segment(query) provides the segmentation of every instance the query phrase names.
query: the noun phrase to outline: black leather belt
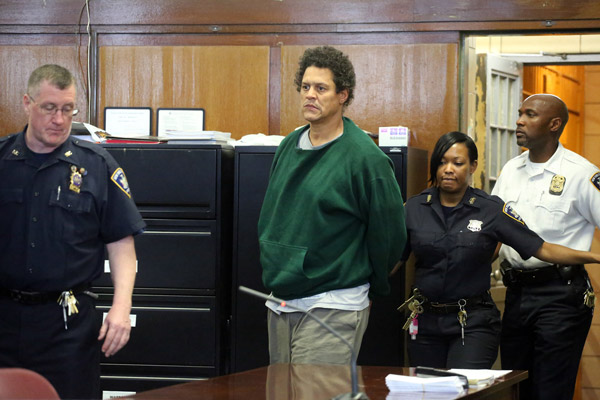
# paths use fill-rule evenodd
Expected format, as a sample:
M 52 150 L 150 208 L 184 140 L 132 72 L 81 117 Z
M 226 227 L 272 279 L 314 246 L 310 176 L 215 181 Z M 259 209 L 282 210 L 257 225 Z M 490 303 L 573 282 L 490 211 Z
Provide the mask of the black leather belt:
M 501 270 L 505 286 L 520 285 L 534 285 L 556 280 L 561 280 L 566 281 L 571 280 L 583 270 L 584 270 L 584 266 L 580 264 L 576 265 L 552 265 L 538 268 L 528 269 L 519 269 L 511 267 L 505 260 L 501 264 Z
M 424 310 L 431 313 L 440 314 L 457 313 L 460 309 L 459 301 L 446 303 L 432 302 L 427 301 L 422 305 Z M 479 306 L 488 304 L 492 305 L 491 296 L 488 294 L 487 294 L 464 299 L 466 303 L 462 305 L 467 310 L 475 308 Z
M 52 301 L 57 301 L 63 292 L 61 291 L 38 292 L 28 291 L 12 290 L 10 289 L 0 288 L 0 297 L 9 298 L 19 303 L 31 305 L 46 303 Z M 87 290 L 90 285 L 88 284 L 82 284 L 70 290 L 74 293 L 72 294 L 77 294 Z

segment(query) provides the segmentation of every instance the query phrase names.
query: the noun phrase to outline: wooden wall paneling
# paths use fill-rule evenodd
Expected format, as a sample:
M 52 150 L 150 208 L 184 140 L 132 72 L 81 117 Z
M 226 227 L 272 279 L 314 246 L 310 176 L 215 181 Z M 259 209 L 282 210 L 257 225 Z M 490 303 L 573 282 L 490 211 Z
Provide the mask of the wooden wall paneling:
M 280 118 L 281 102 L 281 76 L 282 72 L 281 55 L 281 48 L 279 45 L 271 47 L 270 52 L 269 91 L 269 134 L 277 135 L 281 134 L 281 122 Z
M 331 0 L 251 0 L 205 0 L 201 2 L 194 0 L 105 0 L 90 2 L 92 23 L 101 25 L 112 24 L 132 25 L 189 24 L 303 24 L 311 25 L 326 23 L 340 24 L 405 22 L 416 24 L 430 22 L 443 22 L 450 25 L 462 21 L 532 21 L 541 22 L 547 20 L 592 20 L 600 18 L 600 4 L 595 0 L 580 0 L 576 2 L 565 0 L 541 2 L 534 0 L 500 0 L 469 2 L 454 0 Z M 80 0 L 41 0 L 25 2 L 20 0 L 3 0 L 0 4 L 0 24 L 13 24 L 17 21 L 22 24 L 73 24 L 77 22 L 84 2 Z
M 538 69 L 541 67 L 535 66 L 524 66 L 523 71 L 523 99 L 531 95 L 536 93 L 538 86 L 537 82 L 538 76 Z
M 263 45 L 267 46 L 312 45 L 328 44 L 333 45 L 352 45 L 401 44 L 432 43 L 459 43 L 459 32 L 407 32 L 399 31 L 382 32 L 378 31 L 368 32 L 361 32 L 341 31 L 335 27 L 335 31 L 317 32 L 281 32 L 235 33 L 177 32 L 171 32 L 169 27 L 159 27 L 166 30 L 162 32 L 156 32 L 154 28 L 150 27 L 140 32 L 126 32 L 122 33 L 110 32 L 98 32 L 98 46 L 171 46 L 175 45 L 196 46 L 235 46 Z
M 458 128 L 458 44 L 416 44 L 400 45 L 352 46 L 335 46 L 347 54 L 353 63 L 357 77 L 354 101 L 344 113 L 362 128 L 377 134 L 379 126 L 405 125 L 411 128 L 413 134 L 411 145 L 427 149 L 430 154 L 436 141 L 442 134 Z M 293 82 L 299 58 L 308 46 L 285 46 L 282 50 L 283 67 L 282 78 L 281 122 L 282 134 L 287 134 L 300 125 L 305 124 L 301 111 L 299 95 Z
M 582 119 L 584 110 L 584 67 L 580 65 L 545 65 L 541 66 L 524 66 L 524 94 L 529 95 L 537 93 L 549 93 L 559 96 L 565 103 L 569 110 L 569 120 L 561 137 L 560 141 L 567 148 L 582 155 L 584 138 L 584 128 Z
M 583 124 L 582 120 L 584 96 L 584 78 L 583 74 L 584 67 L 581 65 L 554 65 L 545 67 L 547 70 L 552 71 L 555 80 L 553 91 L 547 92 L 555 94 L 563 99 L 569 110 L 569 120 L 561 137 L 561 143 L 567 148 L 577 153 L 581 154 L 582 150 L 583 136 Z
M 151 107 L 154 111 L 153 131 L 156 132 L 156 110 L 160 107 L 199 107 L 205 109 L 205 129 L 229 132 L 237 139 L 248 133 L 269 133 L 268 105 L 269 101 L 269 46 L 106 46 L 99 49 L 99 126 L 104 126 L 103 111 L 105 106 L 136 106 Z
M 582 74 L 584 66 L 565 66 L 561 72 L 561 79 L 560 96 L 567 105 L 569 110 L 569 120 L 561 137 L 561 141 L 565 147 L 582 155 L 583 131 L 583 103 L 584 93 L 583 78 Z
M 27 116 L 23 108 L 23 97 L 27 90 L 27 82 L 32 71 L 41 65 L 51 63 L 60 65 L 70 70 L 76 81 L 78 115 L 73 118 L 74 121 L 87 121 L 87 108 L 86 89 L 87 70 L 80 71 L 77 47 L 66 45 L 52 45 L 52 40 L 46 38 L 40 43 L 47 43 L 43 45 L 0 45 L 0 94 L 0 136 L 4 136 L 21 130 L 27 123 Z M 85 66 L 85 47 L 80 47 L 79 53 Z
M 415 21 L 479 21 L 502 20 L 520 20 L 535 19 L 542 20 L 585 19 L 589 18 L 600 13 L 600 3 L 592 0 L 574 2 L 567 0 L 561 0 L 549 2 L 541 2 L 534 0 L 512 0 L 506 1 L 502 0 L 480 1 L 474 2 L 434 0 L 414 1 L 414 15 Z

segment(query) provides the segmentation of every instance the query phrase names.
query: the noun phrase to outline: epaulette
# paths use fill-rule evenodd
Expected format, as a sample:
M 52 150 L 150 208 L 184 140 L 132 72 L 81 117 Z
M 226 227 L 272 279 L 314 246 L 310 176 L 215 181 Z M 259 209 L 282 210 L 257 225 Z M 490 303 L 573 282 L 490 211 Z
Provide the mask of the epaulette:
M 14 133 L 9 135 L 1 137 L 0 138 L 0 149 L 2 149 L 10 140 L 15 138 L 18 134 L 16 133 Z
M 498 204 L 503 206 L 504 204 L 504 202 L 499 196 L 495 195 L 489 195 L 488 199 Z
M 484 203 L 481 203 L 480 199 L 488 200 L 490 196 L 485 192 L 479 189 L 475 188 L 471 188 L 470 191 L 470 197 L 464 201 L 467 204 L 473 206 L 482 207 L 480 206 Z
M 484 191 L 480 189 L 474 188 L 472 188 L 472 194 L 480 198 L 494 202 L 501 205 L 504 205 L 504 201 L 499 198 L 499 197 L 495 195 L 491 195 Z
M 433 188 L 429 187 L 431 188 L 427 188 L 418 194 L 412 197 L 414 198 L 414 199 L 427 204 L 431 204 L 433 197 Z
M 97 154 L 106 159 L 109 155 L 108 151 L 103 147 L 100 145 L 96 143 L 85 140 L 77 139 L 73 139 L 72 142 L 75 146 L 90 150 L 91 151 Z

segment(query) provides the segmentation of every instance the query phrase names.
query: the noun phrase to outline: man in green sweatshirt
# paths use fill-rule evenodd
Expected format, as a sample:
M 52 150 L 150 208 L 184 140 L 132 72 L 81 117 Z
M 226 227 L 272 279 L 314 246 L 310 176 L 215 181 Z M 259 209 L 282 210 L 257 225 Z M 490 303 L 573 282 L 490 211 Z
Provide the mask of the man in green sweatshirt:
M 258 226 L 264 285 L 274 296 L 285 299 L 288 303 L 307 310 L 326 322 L 352 344 L 357 355 L 369 318 L 369 294 L 384 295 L 389 293 L 388 275 L 402 254 L 406 239 L 403 204 L 400 190 L 394 175 L 392 162 L 357 125 L 342 114 L 353 98 L 356 79 L 352 64 L 346 55 L 332 47 L 324 46 L 306 50 L 300 60 L 295 82 L 301 97 L 302 113 L 308 124 L 294 131 L 283 140 L 276 152 Z M 348 364 L 351 358 L 351 350 L 317 322 L 299 313 L 267 301 L 270 363 L 315 363 Z

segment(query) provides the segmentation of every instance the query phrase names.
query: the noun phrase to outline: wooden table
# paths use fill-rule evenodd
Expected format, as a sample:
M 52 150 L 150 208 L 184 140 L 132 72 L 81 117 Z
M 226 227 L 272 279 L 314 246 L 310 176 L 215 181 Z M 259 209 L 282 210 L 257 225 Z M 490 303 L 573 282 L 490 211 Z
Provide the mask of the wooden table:
M 258 400 L 262 399 L 273 400 L 309 400 L 330 399 L 338 395 L 351 391 L 350 366 L 295 364 L 276 364 L 270 366 L 233 374 L 142 392 L 125 398 L 140 400 L 184 400 L 188 399 L 217 400 Z M 448 396 L 447 399 L 459 399 L 514 400 L 519 398 L 518 383 L 526 379 L 528 375 L 526 371 L 513 371 L 487 387 L 475 389 L 469 389 L 468 393 L 458 396 Z M 385 399 L 389 393 L 384 379 L 389 373 L 410 375 L 413 369 L 400 367 L 364 366 L 358 367 L 359 383 L 359 390 L 365 392 L 370 400 Z M 418 395 L 394 396 L 394 399 L 427 399 L 427 393 L 419 393 Z

